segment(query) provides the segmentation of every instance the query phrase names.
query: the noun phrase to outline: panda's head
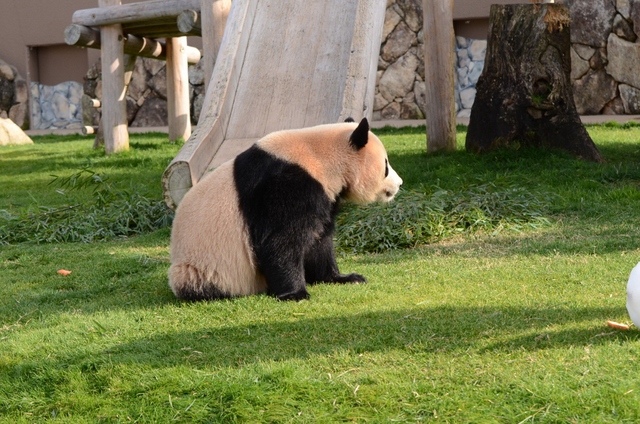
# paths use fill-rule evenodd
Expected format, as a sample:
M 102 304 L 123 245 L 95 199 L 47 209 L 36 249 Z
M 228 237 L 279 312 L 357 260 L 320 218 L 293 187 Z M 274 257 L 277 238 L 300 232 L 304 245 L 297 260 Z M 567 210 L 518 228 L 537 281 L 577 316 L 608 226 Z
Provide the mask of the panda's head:
M 278 158 L 301 167 L 320 183 L 328 197 L 333 201 L 339 197 L 360 204 L 378 201 L 385 202 L 392 200 L 403 181 L 390 166 L 386 151 L 382 143 L 369 129 L 369 123 L 365 117 L 358 125 L 350 119 L 343 123 L 319 125 L 314 127 L 280 131 L 268 135 L 257 143 L 258 147 Z
M 345 176 L 346 182 L 346 188 L 343 192 L 344 198 L 355 203 L 388 202 L 392 200 L 398 191 L 403 181 L 390 165 L 386 151 L 382 143 L 369 129 L 369 122 L 364 118 L 350 134 L 347 147 L 350 151 L 348 171 Z

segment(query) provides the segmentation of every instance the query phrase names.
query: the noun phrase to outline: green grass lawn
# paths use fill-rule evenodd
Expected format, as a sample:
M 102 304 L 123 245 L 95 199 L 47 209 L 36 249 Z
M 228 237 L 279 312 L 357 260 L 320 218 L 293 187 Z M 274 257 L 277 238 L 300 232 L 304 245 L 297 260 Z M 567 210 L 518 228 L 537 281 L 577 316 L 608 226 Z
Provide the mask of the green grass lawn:
M 310 300 L 296 303 L 260 296 L 213 302 L 185 303 L 175 299 L 167 284 L 169 228 L 92 243 L 8 243 L 0 247 L 0 422 L 288 422 L 615 423 L 640 421 L 640 330 L 616 331 L 606 326 L 606 319 L 630 323 L 625 307 L 625 286 L 630 271 L 640 259 L 640 126 L 602 125 L 587 128 L 607 162 L 602 165 L 575 160 L 567 155 L 536 150 L 503 151 L 480 156 L 464 152 L 465 128 L 459 128 L 459 149 L 449 154 L 426 155 L 424 128 L 378 130 L 389 151 L 390 162 L 405 182 L 395 204 L 382 208 L 347 208 L 337 237 L 365 221 L 365 240 L 388 231 L 384 251 L 361 244 L 340 245 L 339 263 L 343 272 L 360 272 L 369 278 L 366 285 L 312 285 Z M 90 137 L 35 137 L 35 145 L 0 148 L 0 212 L 28 219 L 39 211 L 93 202 L 92 190 L 63 190 L 51 183 L 53 176 L 68 177 L 84 167 L 96 172 L 117 190 L 139 193 L 152 200 L 161 198 L 160 175 L 180 147 L 166 142 L 166 135 L 132 135 L 131 151 L 108 157 L 91 149 Z M 417 198 L 427 211 L 439 195 L 456 201 L 430 215 L 443 231 L 410 240 L 413 248 L 399 249 L 395 241 L 414 235 L 414 223 L 422 218 L 411 211 Z M 55 273 L 62 268 L 73 271 L 67 278 Z

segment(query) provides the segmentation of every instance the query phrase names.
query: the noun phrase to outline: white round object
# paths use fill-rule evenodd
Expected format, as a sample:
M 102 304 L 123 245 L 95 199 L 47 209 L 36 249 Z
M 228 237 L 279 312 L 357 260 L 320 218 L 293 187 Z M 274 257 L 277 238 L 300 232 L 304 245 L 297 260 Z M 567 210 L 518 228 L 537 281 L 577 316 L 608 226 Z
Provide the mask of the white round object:
M 640 328 L 640 262 L 633 269 L 630 274 L 627 286 L 627 309 L 630 317 L 636 327 Z

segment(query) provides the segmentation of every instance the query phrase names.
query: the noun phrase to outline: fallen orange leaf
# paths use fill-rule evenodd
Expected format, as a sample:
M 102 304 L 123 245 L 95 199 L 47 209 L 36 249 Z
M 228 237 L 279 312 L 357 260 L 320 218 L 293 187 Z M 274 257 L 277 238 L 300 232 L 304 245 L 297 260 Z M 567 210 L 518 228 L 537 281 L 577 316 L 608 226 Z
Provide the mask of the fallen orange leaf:
M 607 325 L 615 329 L 623 330 L 627 330 L 629 329 L 629 325 L 624 324 L 615 322 L 609 320 L 608 322 L 607 320 Z
M 73 272 L 68 270 L 62 269 L 61 269 L 57 271 L 57 273 L 63 276 L 67 276 Z

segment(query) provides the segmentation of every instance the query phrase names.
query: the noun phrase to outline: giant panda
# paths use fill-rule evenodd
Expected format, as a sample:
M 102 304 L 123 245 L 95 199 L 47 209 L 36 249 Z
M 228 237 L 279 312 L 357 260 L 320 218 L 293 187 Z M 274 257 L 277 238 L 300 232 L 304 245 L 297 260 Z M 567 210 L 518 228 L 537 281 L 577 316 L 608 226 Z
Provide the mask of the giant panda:
M 188 300 L 206 300 L 266 293 L 282 300 L 299 300 L 309 298 L 306 285 L 318 282 L 358 283 L 367 281 L 361 274 L 340 274 L 336 262 L 333 241 L 335 219 L 341 199 L 363 204 L 376 201 L 387 202 L 394 198 L 403 181 L 390 166 L 383 144 L 370 130 L 366 117 L 358 124 L 353 121 L 271 133 L 232 160 L 225 163 L 206 176 L 185 195 L 176 211 L 171 234 L 169 284 L 177 298 Z

